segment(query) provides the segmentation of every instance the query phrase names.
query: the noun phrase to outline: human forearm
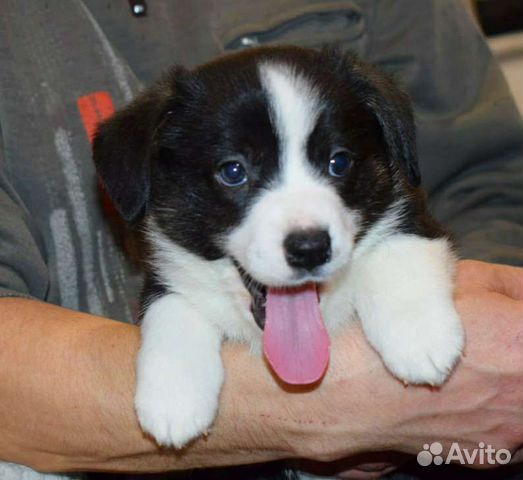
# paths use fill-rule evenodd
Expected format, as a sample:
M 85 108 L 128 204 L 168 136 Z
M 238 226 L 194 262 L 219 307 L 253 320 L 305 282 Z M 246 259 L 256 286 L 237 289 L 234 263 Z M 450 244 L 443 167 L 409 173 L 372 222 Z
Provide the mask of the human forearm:
M 26 299 L 0 299 L 2 334 L 0 338 L 0 399 L 0 450 L 3 460 L 25 464 L 42 471 L 159 471 L 271 461 L 282 458 L 307 457 L 325 460 L 380 447 L 372 432 L 375 428 L 368 402 L 369 389 L 373 390 L 372 374 L 387 375 L 376 356 L 365 343 L 358 328 L 344 337 L 337 348 L 343 346 L 344 354 L 335 356 L 326 387 L 293 394 L 276 383 L 263 361 L 249 353 L 243 345 L 225 344 L 222 353 L 227 375 L 221 397 L 219 415 L 209 435 L 196 441 L 183 451 L 160 451 L 154 442 L 142 434 L 136 419 L 133 406 L 135 379 L 134 360 L 139 347 L 139 331 L 136 327 Z M 339 430 L 341 414 L 344 426 L 351 424 L 350 433 Z M 344 386 L 343 396 L 333 394 Z M 345 361 L 352 366 L 348 372 Z
M 1 299 L 0 319 L 2 326 L 0 341 L 0 450 L 3 459 L 47 471 L 94 470 L 125 471 L 156 471 L 274 460 L 291 455 L 282 439 L 273 433 L 278 420 L 249 414 L 265 401 L 270 405 L 270 392 L 261 392 L 271 382 L 261 361 L 251 358 L 247 350 L 239 346 L 229 345 L 224 350 L 224 360 L 233 381 L 227 381 L 222 396 L 222 408 L 212 433 L 205 439 L 200 439 L 183 452 L 161 453 L 154 442 L 143 435 L 136 420 L 133 407 L 134 381 L 134 361 L 139 345 L 139 328 L 132 326 L 34 301 L 22 299 Z M 252 382 L 257 375 L 260 381 Z

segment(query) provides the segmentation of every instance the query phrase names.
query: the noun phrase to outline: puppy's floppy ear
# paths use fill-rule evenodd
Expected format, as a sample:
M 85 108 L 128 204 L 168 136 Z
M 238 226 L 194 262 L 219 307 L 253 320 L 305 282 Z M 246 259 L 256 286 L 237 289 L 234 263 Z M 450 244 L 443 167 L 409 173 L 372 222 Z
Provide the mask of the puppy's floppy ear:
M 93 155 L 98 175 L 109 196 L 120 214 L 126 221 L 133 222 L 140 218 L 145 211 L 149 199 L 151 159 L 155 146 L 155 133 L 159 125 L 167 114 L 170 102 L 174 95 L 174 75 L 177 73 L 173 70 L 154 85 L 142 93 L 131 103 L 99 126 L 93 142 Z
M 393 166 L 400 168 L 413 186 L 418 186 L 421 182 L 417 156 L 414 118 L 409 97 L 396 84 L 389 75 L 376 66 L 363 63 L 355 54 L 343 52 L 335 46 L 331 46 L 324 49 L 325 54 L 335 61 L 338 72 L 346 78 L 353 89 L 362 100 L 363 104 L 376 119 L 380 125 L 387 152 Z
M 369 109 L 373 113 L 381 127 L 383 135 L 390 159 L 403 170 L 412 185 L 418 187 L 421 181 L 417 155 L 415 128 L 415 124 L 410 100 L 407 94 L 399 89 L 389 76 L 373 67 L 368 67 L 368 77 L 372 88 L 366 97 L 365 102 Z

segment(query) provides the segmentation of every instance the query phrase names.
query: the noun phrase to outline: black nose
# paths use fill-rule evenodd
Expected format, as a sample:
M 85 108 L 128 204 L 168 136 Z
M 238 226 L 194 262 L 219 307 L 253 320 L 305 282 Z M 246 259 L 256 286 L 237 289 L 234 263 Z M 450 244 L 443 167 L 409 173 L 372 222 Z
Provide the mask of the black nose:
M 285 238 L 284 243 L 285 254 L 287 262 L 291 267 L 302 268 L 308 270 L 312 270 L 316 267 L 328 262 L 331 256 L 331 243 L 328 231 L 316 229 L 309 229 L 292 232 Z

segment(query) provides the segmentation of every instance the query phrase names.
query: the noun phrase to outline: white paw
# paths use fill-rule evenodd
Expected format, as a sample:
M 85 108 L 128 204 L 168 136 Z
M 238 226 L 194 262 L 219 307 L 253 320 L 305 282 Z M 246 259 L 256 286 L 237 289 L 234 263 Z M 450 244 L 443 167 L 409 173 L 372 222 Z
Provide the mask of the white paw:
M 398 378 L 408 384 L 428 384 L 434 386 L 441 385 L 445 381 L 460 358 L 464 345 L 464 331 L 460 320 L 453 306 L 445 308 L 437 308 L 433 302 L 422 309 L 414 309 L 409 312 L 408 306 L 404 307 L 402 318 L 389 318 L 390 327 L 381 332 L 379 344 L 375 345 L 388 369 Z
M 143 362 L 139 360 L 137 388 L 135 399 L 135 407 L 142 430 L 153 437 L 160 446 L 182 448 L 190 441 L 207 432 L 211 426 L 217 413 L 220 390 L 223 380 L 223 368 L 218 357 L 218 365 L 192 365 L 182 360 L 182 365 L 174 366 L 158 370 L 152 365 L 148 365 L 144 357 Z
M 450 244 L 446 238 L 430 239 L 408 234 L 394 233 L 357 255 L 351 275 L 356 286 L 354 301 L 368 340 L 381 355 L 385 364 L 393 374 L 406 383 L 440 385 L 444 382 L 459 359 L 464 345 L 464 331 L 453 302 L 453 275 L 455 268 L 455 258 Z M 381 234 L 378 229 L 374 240 L 378 240 Z

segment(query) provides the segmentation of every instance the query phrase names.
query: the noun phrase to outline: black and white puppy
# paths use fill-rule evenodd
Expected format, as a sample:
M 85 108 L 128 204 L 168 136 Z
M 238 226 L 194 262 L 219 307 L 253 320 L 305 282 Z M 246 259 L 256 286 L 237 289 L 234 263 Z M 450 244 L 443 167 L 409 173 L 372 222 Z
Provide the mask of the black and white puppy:
M 353 55 L 330 48 L 319 51 L 294 47 L 263 47 L 223 57 L 190 71 L 176 67 L 100 127 L 94 143 L 94 157 L 99 174 L 120 215 L 132 223 L 142 219 L 151 252 L 143 304 L 142 343 L 137 363 L 136 409 L 142 428 L 162 445 L 180 447 L 209 429 L 216 414 L 224 374 L 220 354 L 222 340 L 247 342 L 257 352 L 264 352 L 275 373 L 288 383 L 312 383 L 323 375 L 328 365 L 329 335 L 359 317 L 366 336 L 393 374 L 407 383 L 439 385 L 444 381 L 461 355 L 465 335 L 452 301 L 455 258 L 446 234 L 428 214 L 418 172 L 413 118 L 407 97 L 379 69 L 364 64 Z

